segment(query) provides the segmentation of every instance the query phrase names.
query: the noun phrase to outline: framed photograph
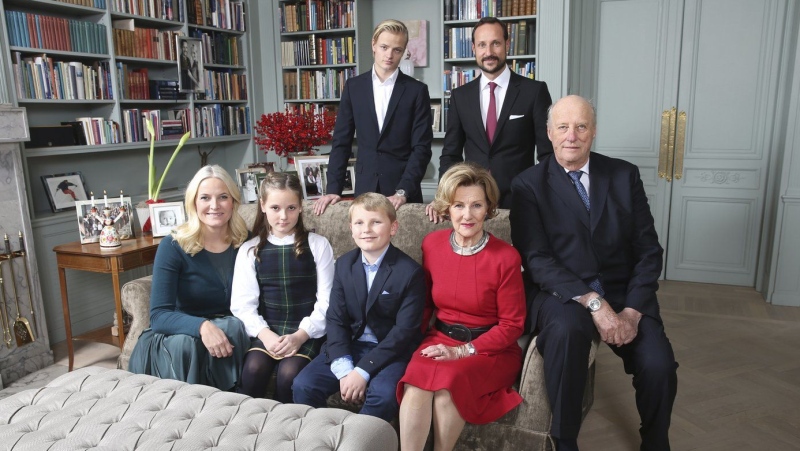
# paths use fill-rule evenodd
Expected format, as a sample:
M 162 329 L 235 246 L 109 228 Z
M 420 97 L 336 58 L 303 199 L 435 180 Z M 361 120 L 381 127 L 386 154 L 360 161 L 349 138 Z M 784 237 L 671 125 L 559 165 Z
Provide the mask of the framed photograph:
M 184 36 L 176 36 L 179 56 L 178 61 L 179 83 L 179 92 L 195 92 L 202 93 L 205 91 L 202 41 L 198 38 L 192 38 Z
M 174 228 L 182 224 L 186 221 L 186 216 L 183 202 L 166 202 L 164 203 L 157 203 L 149 204 L 150 215 L 153 233 L 153 237 L 162 237 L 171 233 Z
M 323 182 L 323 166 L 328 164 L 329 155 L 320 155 L 318 156 L 311 156 L 295 157 L 295 163 L 298 177 L 300 177 L 302 182 L 303 196 L 306 200 L 319 198 L 325 194 L 324 190 L 325 186 Z
M 68 210 L 74 208 L 76 201 L 82 201 L 88 199 L 81 172 L 71 172 L 67 173 L 41 176 L 47 196 L 53 212 L 58 212 Z
M 114 197 L 107 200 L 91 200 L 75 201 L 80 240 L 82 244 L 95 243 L 99 241 L 100 234 L 107 221 L 116 229 L 121 239 L 135 239 L 133 223 L 133 210 L 130 197 Z M 105 215 L 106 205 L 109 212 L 108 216 Z
M 356 159 L 352 157 L 348 162 L 347 170 L 345 174 L 345 180 L 342 193 L 343 196 L 350 196 L 354 195 L 355 177 L 355 167 Z M 322 164 L 320 168 L 324 190 L 325 191 L 327 186 L 328 180 L 327 178 L 328 164 Z M 327 192 L 323 193 L 327 195 Z
M 257 174 L 262 174 L 266 175 L 267 171 L 264 167 L 256 167 L 254 168 L 236 169 L 237 178 L 237 182 L 241 188 L 242 196 L 242 203 L 254 203 L 258 201 L 259 197 L 259 188 L 260 182 L 257 178 Z
M 440 132 L 441 104 L 432 104 L 431 106 L 432 128 L 433 132 Z

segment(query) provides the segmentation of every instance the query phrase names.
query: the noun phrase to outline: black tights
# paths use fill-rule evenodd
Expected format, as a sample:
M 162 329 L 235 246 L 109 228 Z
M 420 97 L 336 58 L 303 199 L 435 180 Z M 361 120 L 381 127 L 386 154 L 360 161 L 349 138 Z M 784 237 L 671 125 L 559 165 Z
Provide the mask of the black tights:
M 266 396 L 266 392 L 273 372 L 277 368 L 277 380 L 274 400 L 283 403 L 293 403 L 292 384 L 295 377 L 310 361 L 304 357 L 295 356 L 276 360 L 261 351 L 252 350 L 246 354 L 241 377 L 241 385 L 238 391 L 254 398 L 262 398 Z

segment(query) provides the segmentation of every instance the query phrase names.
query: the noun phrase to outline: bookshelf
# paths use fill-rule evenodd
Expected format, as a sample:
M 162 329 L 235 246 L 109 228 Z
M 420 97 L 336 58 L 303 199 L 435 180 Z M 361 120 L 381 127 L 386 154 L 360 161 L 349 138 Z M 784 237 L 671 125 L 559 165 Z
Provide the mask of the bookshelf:
M 475 63 L 475 57 L 471 47 L 471 38 L 472 28 L 484 16 L 494 16 L 502 20 L 507 26 L 510 46 L 507 56 L 507 63 L 511 69 L 521 75 L 534 79 L 536 75 L 537 51 L 537 0 L 490 0 L 476 1 L 442 0 L 442 25 L 443 33 L 442 50 L 443 68 L 442 85 L 443 95 L 441 100 L 442 110 L 439 133 L 435 133 L 435 137 L 443 137 L 446 125 L 447 107 L 450 91 L 477 78 L 480 74 L 480 70 Z
M 282 99 L 284 107 L 313 107 L 321 110 L 336 109 L 346 80 L 368 69 L 372 63 L 370 42 L 372 30 L 372 2 L 368 0 L 320 0 L 309 2 L 302 0 L 277 0 L 276 28 L 279 32 Z
M 45 175 L 76 171 L 82 172 L 88 191 L 123 190 L 128 195 L 141 198 L 146 195 L 148 139 L 141 120 L 143 116 L 158 118 L 162 127 L 156 129 L 156 164 L 163 169 L 183 130 L 192 131 L 192 136 L 170 171 L 165 187 L 184 186 L 198 168 L 198 153 L 214 154 L 210 161 L 232 170 L 244 161 L 252 161 L 251 108 L 252 97 L 247 12 L 251 0 L 78 0 L 1 0 L 3 42 L 0 47 L 9 85 L 7 89 L 11 103 L 26 108 L 31 127 L 55 126 L 85 118 L 97 125 L 94 130 L 80 130 L 88 144 L 80 145 L 55 141 L 52 146 L 33 148 L 28 143 L 22 151 L 28 189 L 28 201 L 35 223 L 49 224 L 73 219 L 74 212 L 52 213 L 40 177 Z M 175 45 L 178 36 L 198 39 L 202 50 L 202 92 L 177 93 L 179 49 Z

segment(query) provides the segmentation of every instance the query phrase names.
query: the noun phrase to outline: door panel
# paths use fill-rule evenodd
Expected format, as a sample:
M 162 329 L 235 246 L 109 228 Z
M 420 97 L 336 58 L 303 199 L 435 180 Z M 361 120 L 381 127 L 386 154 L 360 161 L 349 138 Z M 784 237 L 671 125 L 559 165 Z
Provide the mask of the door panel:
M 662 111 L 676 105 L 677 97 L 680 42 L 680 12 L 683 6 L 683 0 L 601 0 L 585 3 L 585 15 L 597 18 L 590 44 L 583 46 L 593 54 L 592 93 L 587 95 L 594 98 L 598 114 L 598 131 L 593 151 L 629 161 L 639 166 L 643 182 L 662 246 L 666 249 L 670 199 L 669 184 L 657 176 Z
M 754 286 L 758 243 L 765 190 L 765 178 L 770 137 L 769 128 L 772 123 L 780 50 L 775 44 L 782 34 L 782 21 L 777 13 L 783 0 L 687 0 L 685 7 L 677 110 L 686 112 L 685 148 L 682 165 L 676 164 L 675 170 L 685 175 L 672 181 L 666 272 L 667 279 Z
M 771 126 L 774 116 L 786 0 L 594 0 L 583 4 L 584 17 L 591 18 L 582 46 L 590 68 L 589 92 L 582 93 L 595 99 L 598 111 L 598 132 L 593 151 L 625 159 L 639 166 L 661 242 L 666 251 L 664 276 L 669 279 L 754 286 L 761 216 L 763 212 Z M 666 153 L 675 158 L 660 161 L 666 178 L 658 177 L 663 112 L 676 108 L 676 121 L 665 129 L 672 131 L 675 145 Z

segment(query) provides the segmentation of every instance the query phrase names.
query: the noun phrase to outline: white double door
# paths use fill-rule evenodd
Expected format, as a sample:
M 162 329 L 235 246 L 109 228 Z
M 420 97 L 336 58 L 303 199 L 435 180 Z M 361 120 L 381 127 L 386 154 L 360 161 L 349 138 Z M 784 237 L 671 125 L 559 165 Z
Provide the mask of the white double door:
M 598 132 L 593 151 L 634 162 L 640 168 L 662 246 L 666 252 L 664 278 L 675 280 L 754 286 L 755 281 L 773 130 L 786 7 L 785 0 L 589 0 L 582 3 L 580 53 L 578 89 L 594 99 L 598 113 Z

